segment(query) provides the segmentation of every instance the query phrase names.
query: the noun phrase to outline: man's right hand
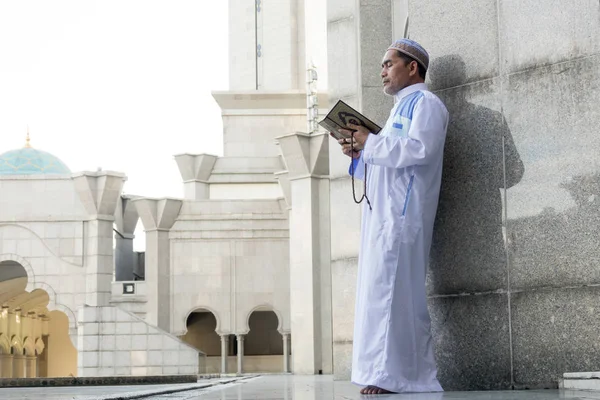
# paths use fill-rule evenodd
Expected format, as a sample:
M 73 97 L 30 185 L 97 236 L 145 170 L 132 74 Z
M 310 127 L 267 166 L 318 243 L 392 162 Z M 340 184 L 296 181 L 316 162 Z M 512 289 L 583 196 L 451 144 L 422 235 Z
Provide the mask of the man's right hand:
M 360 158 L 360 151 L 358 150 L 352 150 L 352 147 L 349 139 L 339 139 L 338 142 L 342 147 L 342 153 L 352 158 L 356 159 Z M 330 135 L 334 138 L 336 137 L 330 132 Z

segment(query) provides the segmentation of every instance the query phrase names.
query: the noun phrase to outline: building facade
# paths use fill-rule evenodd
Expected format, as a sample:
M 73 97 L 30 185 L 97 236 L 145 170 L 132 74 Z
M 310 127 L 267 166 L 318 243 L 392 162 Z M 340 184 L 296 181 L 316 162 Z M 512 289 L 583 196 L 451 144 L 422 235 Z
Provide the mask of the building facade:
M 315 119 L 341 98 L 383 124 L 393 101 L 382 93 L 379 72 L 381 58 L 390 42 L 405 35 L 420 42 L 432 55 L 427 82 L 446 104 L 451 116 L 445 151 L 443 183 L 428 276 L 429 301 L 440 380 L 445 389 L 490 389 L 554 387 L 564 372 L 597 370 L 598 291 L 599 227 L 598 138 L 594 131 L 598 117 L 600 4 L 587 0 L 566 8 L 557 1 L 542 5 L 532 0 L 438 1 L 389 0 L 353 1 L 282 0 L 264 1 L 230 0 L 230 90 L 213 94 L 222 111 L 224 155 L 182 154 L 174 156 L 184 184 L 184 198 L 148 198 L 121 194 L 125 174 L 107 171 L 73 173 L 57 158 L 29 147 L 4 153 L 0 158 L 0 368 L 1 376 L 132 375 L 265 372 L 322 373 L 349 380 L 351 366 L 354 307 L 361 207 L 353 203 L 347 160 L 327 135 L 315 129 Z M 147 251 L 133 252 L 134 231 L 142 223 Z M 306 71 L 311 59 L 318 67 L 321 82 L 327 81 L 327 93 L 315 86 L 313 70 Z
M 230 91 L 212 94 L 222 110 L 224 155 L 182 154 L 174 156 L 183 180 L 184 198 L 149 198 L 121 193 L 126 175 L 110 171 L 72 172 L 63 161 L 26 143 L 24 148 L 0 154 L 0 282 L 9 289 L 1 291 L 5 309 L 0 327 L 1 375 L 6 377 L 37 376 L 71 376 L 148 375 L 301 371 L 305 373 L 332 372 L 330 310 L 318 308 L 332 295 L 319 289 L 322 281 L 329 282 L 328 224 L 328 136 L 311 132 L 320 111 L 318 104 L 327 105 L 327 94 L 317 94 L 314 70 L 307 75 L 306 54 L 315 41 L 304 11 L 310 2 L 286 1 L 263 5 L 232 0 L 230 17 L 231 57 Z M 146 247 L 144 252 L 134 251 L 133 241 L 138 223 L 143 225 Z M 264 52 L 250 51 L 237 39 L 257 41 Z M 321 4 L 322 27 L 326 14 Z M 290 242 L 301 244 L 293 249 Z

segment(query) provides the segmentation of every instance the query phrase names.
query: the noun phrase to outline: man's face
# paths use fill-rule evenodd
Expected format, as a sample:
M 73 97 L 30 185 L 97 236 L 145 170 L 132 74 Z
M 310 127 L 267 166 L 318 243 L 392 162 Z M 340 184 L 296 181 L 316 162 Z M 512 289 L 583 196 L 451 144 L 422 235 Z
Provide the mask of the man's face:
M 387 51 L 383 58 L 381 75 L 382 79 L 384 93 L 392 96 L 396 94 L 404 88 L 410 85 L 414 77 L 415 73 L 418 74 L 418 67 L 415 61 L 405 64 L 404 60 L 399 57 L 397 51 L 392 49 Z

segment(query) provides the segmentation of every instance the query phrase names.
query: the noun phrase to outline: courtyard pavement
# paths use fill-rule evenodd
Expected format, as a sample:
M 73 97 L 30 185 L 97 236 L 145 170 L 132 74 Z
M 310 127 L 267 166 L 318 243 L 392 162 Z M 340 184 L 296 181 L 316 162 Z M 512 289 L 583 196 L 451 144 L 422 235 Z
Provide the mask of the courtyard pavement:
M 155 397 L 156 400 L 243 400 L 249 399 L 256 400 L 368 400 L 376 399 L 387 400 L 391 399 L 404 400 L 525 400 L 600 400 L 600 392 L 552 390 L 462 392 L 380 395 L 359 395 L 360 388 L 348 382 L 333 381 L 332 376 L 264 376 L 215 387 L 193 393 L 186 393 L 186 397 Z
M 46 400 L 79 400 L 132 398 L 162 400 L 336 400 L 368 400 L 375 399 L 386 400 L 390 399 L 407 400 L 565 400 L 600 400 L 600 392 L 555 390 L 501 391 L 475 392 L 454 392 L 413 394 L 375 395 L 365 396 L 359 394 L 360 388 L 348 382 L 335 381 L 329 376 L 309 376 L 272 375 L 250 378 L 228 383 L 224 380 L 202 381 L 202 383 L 213 382 L 215 386 L 160 395 L 151 395 L 150 391 L 171 389 L 192 388 L 193 384 L 131 386 L 39 388 L 10 388 L 0 389 L 0 399 L 5 400 L 41 399 Z

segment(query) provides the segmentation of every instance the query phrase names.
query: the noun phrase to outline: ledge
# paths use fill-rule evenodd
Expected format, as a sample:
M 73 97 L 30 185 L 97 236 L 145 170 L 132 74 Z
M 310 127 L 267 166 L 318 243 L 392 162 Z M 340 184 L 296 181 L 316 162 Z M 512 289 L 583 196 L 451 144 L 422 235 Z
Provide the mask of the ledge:
M 73 386 L 106 386 L 129 385 L 164 384 L 193 383 L 197 383 L 198 379 L 198 375 L 163 375 L 161 376 L 122 376 L 100 377 L 68 377 L 46 378 L 0 378 L 0 388 L 15 387 L 50 387 Z

